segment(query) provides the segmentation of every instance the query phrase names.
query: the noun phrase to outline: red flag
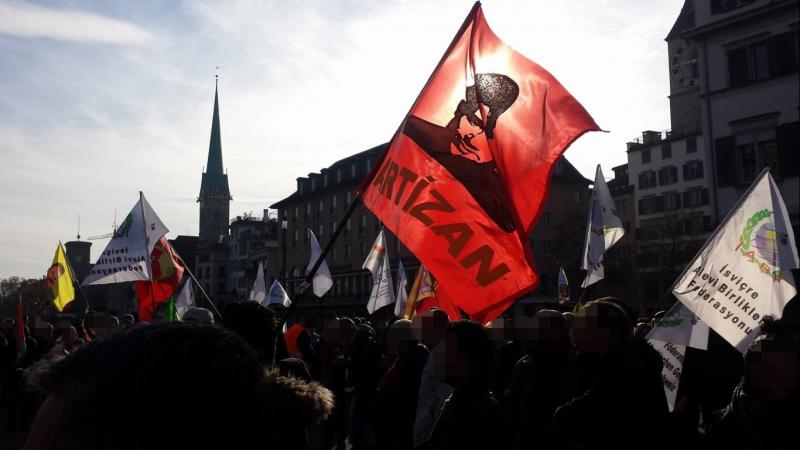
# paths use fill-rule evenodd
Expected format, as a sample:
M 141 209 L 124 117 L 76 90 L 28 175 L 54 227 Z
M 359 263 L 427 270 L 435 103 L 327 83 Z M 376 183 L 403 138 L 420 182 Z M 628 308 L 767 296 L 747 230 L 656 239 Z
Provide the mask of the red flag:
M 438 282 L 423 265 L 419 267 L 420 275 L 420 280 L 413 307 L 415 316 L 427 311 L 436 308 L 443 310 L 452 321 L 461 319 L 461 315 L 458 309 L 450 298 Z
M 569 145 L 585 132 L 600 129 L 587 112 L 547 71 L 513 50 L 496 37 L 484 19 L 480 4 L 476 4 L 393 139 L 386 153 L 362 186 L 364 203 L 431 271 L 459 308 L 481 323 L 485 323 L 498 315 L 520 296 L 532 290 L 538 281 L 528 239 L 547 195 L 550 174 L 555 163 Z
M 158 305 L 165 302 L 175 293 L 184 272 L 184 263 L 170 245 L 166 238 L 162 237 L 154 247 L 151 253 L 152 284 L 148 281 L 136 281 L 135 286 L 139 302 L 138 312 L 140 321 L 152 322 L 154 319 L 153 315 Z

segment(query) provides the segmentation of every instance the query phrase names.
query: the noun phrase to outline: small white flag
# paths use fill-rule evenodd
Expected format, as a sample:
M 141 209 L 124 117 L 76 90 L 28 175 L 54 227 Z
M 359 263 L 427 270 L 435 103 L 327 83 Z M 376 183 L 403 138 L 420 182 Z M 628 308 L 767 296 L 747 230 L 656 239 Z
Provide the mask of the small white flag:
M 676 398 L 683 366 L 683 362 L 687 346 L 700 349 L 706 350 L 708 345 L 709 327 L 699 319 L 681 303 L 677 302 L 655 325 L 646 338 L 662 357 L 663 366 L 661 375 L 670 412 L 674 410 Z
M 371 314 L 382 307 L 395 303 L 395 298 L 388 254 L 383 230 L 381 230 L 374 243 L 372 248 L 363 265 L 362 268 L 369 270 L 372 274 L 373 280 L 373 285 L 367 306 L 367 310 Z
M 255 281 L 252 290 L 250 291 L 249 298 L 250 301 L 255 301 L 263 304 L 267 296 L 267 294 L 262 261 L 259 262 L 259 263 Z
M 183 315 L 191 308 L 195 307 L 196 303 L 195 302 L 191 278 L 185 281 L 185 282 L 183 287 L 175 298 L 175 305 L 177 316 L 182 319 Z
M 581 268 L 587 271 L 586 277 L 582 284 L 583 289 L 604 278 L 604 269 L 602 259 L 604 252 L 621 239 L 624 234 L 624 228 L 616 210 L 615 204 L 603 176 L 600 164 L 596 170 L 596 176 L 589 209 L 584 251 L 582 261 Z
M 401 260 L 397 270 L 397 284 L 395 296 L 395 308 L 394 313 L 396 317 L 402 318 L 408 301 L 407 286 L 407 277 Z
M 268 299 L 268 304 L 281 304 L 285 307 L 289 307 L 291 305 L 291 301 L 288 295 L 279 281 L 275 279 L 270 287 Z
M 691 311 L 740 351 L 744 352 L 759 332 L 759 322 L 766 314 L 780 319 L 785 305 L 797 292 L 790 270 L 799 267 L 794 234 L 785 205 L 778 189 L 769 172 L 765 169 L 709 239 L 675 284 L 673 294 Z
M 326 261 L 323 260 L 313 278 L 312 288 L 313 292 L 317 297 L 321 297 L 332 287 L 333 283 L 332 277 Z M 308 274 L 313 267 L 315 263 L 322 253 L 320 246 L 312 230 L 308 229 L 311 249 L 309 263 L 307 267 L 306 274 Z
M 105 284 L 138 281 L 145 281 L 150 279 L 150 256 L 154 246 L 168 231 L 140 191 L 140 198 L 120 225 L 115 231 L 113 236 L 84 280 L 83 285 Z

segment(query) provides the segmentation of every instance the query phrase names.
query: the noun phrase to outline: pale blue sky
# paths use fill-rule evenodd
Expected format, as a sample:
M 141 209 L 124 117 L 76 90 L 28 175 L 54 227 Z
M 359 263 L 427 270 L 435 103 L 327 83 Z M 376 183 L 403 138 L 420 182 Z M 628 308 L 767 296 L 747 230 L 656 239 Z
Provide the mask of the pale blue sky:
M 20 2 L 0 0 L 0 172 L 0 275 L 43 276 L 58 242 L 74 239 L 80 213 L 82 237 L 110 232 L 115 208 L 122 218 L 136 201 L 141 189 L 173 235 L 197 233 L 200 174 L 206 159 L 212 110 L 215 66 L 220 66 L 220 105 L 223 153 L 233 199 L 231 215 L 260 210 L 294 191 L 295 179 L 390 138 L 473 3 L 468 0 L 407 1 L 328 1 L 120 2 L 88 1 Z M 664 39 L 681 7 L 683 0 L 611 0 L 511 1 L 489 0 L 482 3 L 488 22 L 499 37 L 553 73 L 609 133 L 594 133 L 581 138 L 565 155 L 590 179 L 599 161 L 609 177 L 612 166 L 626 162 L 625 143 L 645 129 L 669 128 L 667 55 Z M 105 241 L 94 241 L 93 258 L 103 249 Z

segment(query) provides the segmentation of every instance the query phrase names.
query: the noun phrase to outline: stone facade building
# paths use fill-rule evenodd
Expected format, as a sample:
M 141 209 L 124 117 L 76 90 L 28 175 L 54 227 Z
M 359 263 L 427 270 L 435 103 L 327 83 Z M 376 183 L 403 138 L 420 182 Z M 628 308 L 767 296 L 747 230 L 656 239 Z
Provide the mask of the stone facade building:
M 278 219 L 286 222 L 286 236 L 285 253 L 287 273 L 285 287 L 291 297 L 297 293 L 309 262 L 310 248 L 307 230 L 312 229 L 323 249 L 355 197 L 356 188 L 386 148 L 384 144 L 343 159 L 317 173 L 298 178 L 296 192 L 269 207 L 278 210 Z M 561 159 L 554 170 L 550 185 L 550 199 L 544 207 L 540 222 L 531 235 L 531 243 L 537 267 L 541 277 L 539 290 L 521 299 L 521 303 L 554 302 L 558 267 L 563 264 L 576 290 L 579 284 L 579 257 L 583 242 L 583 227 L 589 199 L 589 182 L 567 160 Z M 358 204 L 351 218 L 344 222 L 342 232 L 326 259 L 334 279 L 334 285 L 323 300 L 304 301 L 303 307 L 363 313 L 372 285 L 370 273 L 361 267 L 381 227 L 380 222 L 363 204 Z M 394 278 L 401 259 L 410 284 L 419 266 L 418 259 L 387 229 L 385 233 Z M 281 277 L 281 267 L 269 265 L 267 281 Z

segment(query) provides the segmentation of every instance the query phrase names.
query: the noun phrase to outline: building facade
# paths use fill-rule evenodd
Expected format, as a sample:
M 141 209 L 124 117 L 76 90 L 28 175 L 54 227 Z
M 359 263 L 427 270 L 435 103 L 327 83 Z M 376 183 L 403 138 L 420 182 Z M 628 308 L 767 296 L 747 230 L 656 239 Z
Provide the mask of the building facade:
M 287 272 L 285 286 L 290 296 L 296 295 L 309 263 L 310 248 L 308 230 L 312 230 L 324 249 L 336 226 L 341 223 L 348 208 L 355 199 L 355 192 L 361 181 L 386 148 L 385 144 L 340 160 L 322 170 L 297 179 L 297 188 L 294 193 L 269 207 L 278 210 L 278 218 L 286 224 L 286 244 L 281 246 L 285 255 Z M 589 182 L 567 161 L 563 159 L 557 163 L 551 178 L 549 199 L 530 238 L 536 265 L 542 279 L 538 290 L 522 299 L 520 304 L 556 302 L 556 285 L 558 266 L 564 265 L 574 289 L 579 285 L 580 252 L 583 244 L 583 230 L 589 198 Z M 335 283 L 323 300 L 304 301 L 301 307 L 315 308 L 323 305 L 328 310 L 352 311 L 362 315 L 372 287 L 371 274 L 361 267 L 381 228 L 380 222 L 360 201 L 351 217 L 342 224 L 343 228 L 326 259 Z M 419 266 L 419 260 L 388 230 L 384 230 L 394 279 L 400 261 L 402 260 L 410 284 Z M 267 281 L 282 277 L 282 265 L 269 265 Z
M 229 290 L 239 299 L 247 298 L 256 278 L 259 263 L 263 264 L 266 270 L 274 266 L 279 267 L 280 261 L 280 256 L 277 237 L 279 225 L 277 220 L 269 218 L 266 210 L 263 217 L 254 217 L 250 215 L 238 216 L 231 221 L 230 228 L 230 236 L 228 282 Z
M 639 293 L 645 304 L 652 305 L 668 292 L 671 285 L 713 230 L 725 217 L 763 168 L 770 167 L 786 203 L 793 226 L 798 230 L 798 147 L 798 110 L 800 96 L 798 78 L 798 0 L 722 0 L 700 1 L 686 0 L 680 13 L 666 38 L 670 84 L 671 129 L 665 132 L 645 131 L 642 136 L 628 143 L 628 169 L 636 205 L 635 223 L 637 250 L 636 264 Z

